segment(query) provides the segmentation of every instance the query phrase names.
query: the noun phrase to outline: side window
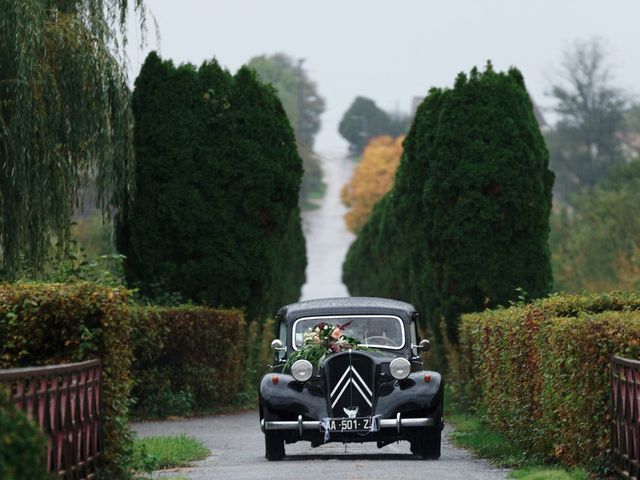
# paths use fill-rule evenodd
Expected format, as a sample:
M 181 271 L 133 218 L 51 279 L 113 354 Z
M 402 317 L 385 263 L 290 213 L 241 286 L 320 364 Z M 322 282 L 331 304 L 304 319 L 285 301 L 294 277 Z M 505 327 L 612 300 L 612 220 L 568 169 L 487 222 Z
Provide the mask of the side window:
M 412 320 L 410 324 L 410 328 L 411 344 L 413 345 L 417 345 L 418 343 L 418 339 L 416 321 Z M 415 346 L 412 349 L 412 354 L 415 356 L 419 355 L 418 354 L 418 350 Z
M 285 347 L 287 346 L 286 329 L 286 323 L 283 319 L 279 324 L 278 333 L 278 337 L 282 342 Z M 276 351 L 277 359 L 282 360 L 286 354 L 286 350 Z

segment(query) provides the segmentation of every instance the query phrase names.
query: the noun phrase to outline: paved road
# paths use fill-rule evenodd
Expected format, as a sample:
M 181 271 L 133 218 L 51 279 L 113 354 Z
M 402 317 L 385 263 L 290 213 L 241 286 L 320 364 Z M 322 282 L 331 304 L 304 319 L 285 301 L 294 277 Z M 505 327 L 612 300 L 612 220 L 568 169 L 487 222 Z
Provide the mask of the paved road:
M 268 462 L 264 457 L 264 438 L 259 428 L 257 412 L 246 412 L 238 414 L 174 421 L 137 423 L 132 426 L 140 436 L 156 435 L 187 434 L 201 439 L 212 452 L 211 456 L 189 468 L 162 475 L 167 476 L 179 474 L 190 479 L 250 480 L 257 479 L 298 480 L 368 479 L 405 480 L 424 478 L 439 480 L 468 479 L 507 479 L 507 471 L 490 467 L 486 462 L 475 459 L 466 451 L 453 447 L 448 437 L 449 428 L 445 428 L 445 433 L 441 460 L 427 461 L 419 459 L 410 453 L 408 441 L 378 449 L 374 444 L 348 444 L 345 451 L 344 444 L 329 444 L 313 449 L 307 441 L 286 446 L 287 458 L 281 462 Z
M 316 298 L 348 296 L 348 292 L 341 279 L 343 261 L 349 247 L 355 236 L 347 230 L 343 217 L 347 210 L 341 203 L 340 194 L 343 185 L 349 180 L 356 165 L 354 161 L 337 154 L 325 154 L 321 157 L 321 165 L 324 175 L 324 180 L 327 184 L 327 191 L 317 210 L 302 212 L 303 228 L 306 241 L 308 263 L 306 273 L 307 281 L 302 290 L 301 300 L 307 300 Z

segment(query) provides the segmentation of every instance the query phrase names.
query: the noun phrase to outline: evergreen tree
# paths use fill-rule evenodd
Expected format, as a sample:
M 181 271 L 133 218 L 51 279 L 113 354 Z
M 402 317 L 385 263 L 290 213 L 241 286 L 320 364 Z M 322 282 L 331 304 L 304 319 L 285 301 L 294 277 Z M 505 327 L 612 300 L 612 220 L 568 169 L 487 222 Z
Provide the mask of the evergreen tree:
M 456 341 L 458 316 L 462 313 L 507 303 L 517 296 L 516 288 L 522 288 L 532 297 L 544 296 L 551 288 L 551 269 L 547 244 L 553 175 L 548 168 L 548 155 L 521 75 L 515 68 L 506 73 L 495 73 L 490 65 L 481 73 L 474 69 L 469 77 L 460 74 L 453 89 L 432 89 L 419 108 L 404 145 L 405 150 L 392 191 L 375 207 L 372 216 L 351 248 L 344 266 L 344 279 L 351 293 L 364 294 L 383 293 L 413 302 L 424 312 L 436 334 L 444 320 L 450 340 Z
M 515 68 L 506 73 L 495 73 L 489 64 L 484 72 L 472 71 L 469 77 L 460 74 L 453 89 L 444 92 L 437 127 L 434 131 L 417 130 L 417 136 L 433 136 L 426 149 L 416 152 L 420 160 L 427 163 L 427 173 L 422 192 L 422 207 L 424 211 L 424 235 L 427 260 L 425 289 L 423 295 L 425 310 L 435 323 L 444 318 L 450 339 L 457 339 L 457 318 L 462 313 L 505 304 L 516 297 L 516 288 L 521 288 L 532 298 L 544 296 L 551 290 L 552 280 L 548 242 L 553 175 L 548 168 L 548 156 L 521 73 Z
M 260 83 L 252 71 L 244 67 L 233 77 L 214 61 L 205 63 L 198 69 L 190 65 L 175 67 L 152 52 L 147 58 L 135 85 L 133 104 L 136 125 L 134 138 L 137 157 L 136 181 L 137 193 L 124 213 L 119 230 L 118 247 L 127 257 L 125 264 L 127 279 L 145 294 L 154 297 L 175 292 L 196 302 L 217 306 L 245 307 L 251 319 L 272 313 L 280 304 L 297 300 L 303 282 L 306 260 L 297 203 L 302 169 L 293 134 L 281 105 L 271 88 Z

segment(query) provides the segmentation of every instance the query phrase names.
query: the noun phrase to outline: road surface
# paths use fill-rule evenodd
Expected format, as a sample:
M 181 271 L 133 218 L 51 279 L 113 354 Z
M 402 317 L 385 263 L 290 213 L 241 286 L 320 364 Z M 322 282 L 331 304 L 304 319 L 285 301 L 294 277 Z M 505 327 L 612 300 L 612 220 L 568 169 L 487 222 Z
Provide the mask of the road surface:
M 335 154 L 321 154 L 320 159 L 327 190 L 318 209 L 302 213 L 303 230 L 306 240 L 308 264 L 306 272 L 307 281 L 302 290 L 301 300 L 306 300 L 319 298 L 348 296 L 348 292 L 341 280 L 342 265 L 348 249 L 355 237 L 352 233 L 347 230 L 343 217 L 347 210 L 340 201 L 340 191 L 350 178 L 356 166 L 356 162 L 341 155 Z
M 332 443 L 312 449 L 307 441 L 286 446 L 286 459 L 280 462 L 269 462 L 264 457 L 264 436 L 260 430 L 257 411 L 237 414 L 181 420 L 136 423 L 132 426 L 139 436 L 187 434 L 200 439 L 212 452 L 210 457 L 187 468 L 170 471 L 157 475 L 161 478 L 179 475 L 192 479 L 249 480 L 260 479 L 294 480 L 377 479 L 391 480 L 396 479 L 409 480 L 413 479 L 456 480 L 507 479 L 507 471 L 491 467 L 488 463 L 474 458 L 467 452 L 452 445 L 449 438 L 450 427 L 445 428 L 441 459 L 434 461 L 422 460 L 410 453 L 408 441 L 378 449 L 374 443 L 356 444 L 344 444 Z

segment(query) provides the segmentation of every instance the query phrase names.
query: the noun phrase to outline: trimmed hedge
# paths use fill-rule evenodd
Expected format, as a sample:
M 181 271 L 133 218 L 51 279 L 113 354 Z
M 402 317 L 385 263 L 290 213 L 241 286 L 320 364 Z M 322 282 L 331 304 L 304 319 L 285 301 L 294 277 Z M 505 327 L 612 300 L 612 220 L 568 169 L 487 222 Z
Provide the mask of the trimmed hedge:
M 126 466 L 130 456 L 131 436 L 127 418 L 131 383 L 129 373 L 132 356 L 130 341 L 131 330 L 128 311 L 128 290 L 108 288 L 88 283 L 72 284 L 28 284 L 0 284 L 0 368 L 26 367 L 80 361 L 96 358 L 102 359 L 103 375 L 103 427 L 105 452 L 101 471 L 105 478 L 127 478 Z
M 610 356 L 615 354 L 640 359 L 640 295 L 615 293 L 588 295 L 560 295 L 537 301 L 529 305 L 462 315 L 460 330 L 460 345 L 456 355 L 450 356 L 455 397 L 467 402 L 485 414 L 489 423 L 533 454 L 569 465 L 583 465 L 593 469 L 605 466 L 609 440 Z
M 31 422 L 24 413 L 16 409 L 9 400 L 2 387 L 0 389 L 0 479 L 18 479 L 41 480 L 51 479 L 46 469 L 45 463 L 47 442 L 35 423 Z
M 132 307 L 134 362 L 131 376 L 135 379 L 133 396 L 136 401 L 135 410 L 139 416 L 158 417 L 172 414 L 187 415 L 199 410 L 206 410 L 229 403 L 244 386 L 245 365 L 246 327 L 243 314 L 237 310 L 220 310 L 204 307 L 183 306 L 166 308 L 154 307 Z

